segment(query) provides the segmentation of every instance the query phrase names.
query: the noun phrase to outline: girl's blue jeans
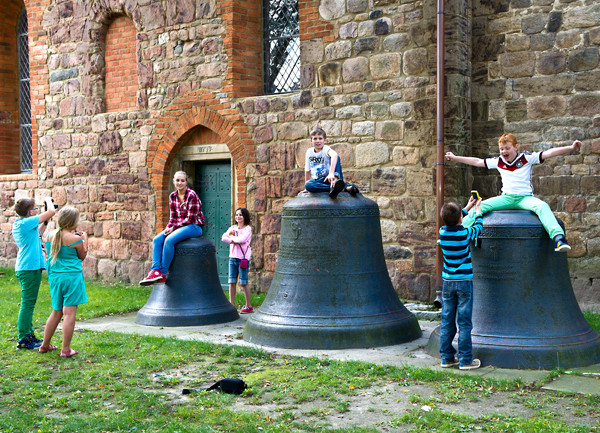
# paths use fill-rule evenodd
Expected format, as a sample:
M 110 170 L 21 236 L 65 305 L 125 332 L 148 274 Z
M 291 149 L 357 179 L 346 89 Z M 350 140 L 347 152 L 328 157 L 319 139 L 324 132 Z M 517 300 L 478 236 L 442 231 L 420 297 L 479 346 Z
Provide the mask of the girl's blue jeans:
M 199 225 L 191 224 L 178 228 L 166 237 L 161 231 L 153 240 L 153 251 L 152 270 L 158 270 L 163 274 L 167 274 L 169 268 L 174 256 L 175 248 L 176 244 L 184 240 L 189 238 L 202 236 L 203 230 Z
M 453 362 L 455 357 L 456 351 L 452 345 L 453 340 L 456 334 L 456 326 L 458 323 L 458 358 L 461 366 L 471 364 L 473 359 L 472 352 L 472 341 L 471 337 L 472 325 L 473 295 L 473 284 L 472 280 L 462 280 L 456 281 L 444 280 L 442 290 L 442 308 L 440 334 L 440 353 L 442 361 L 447 362 Z
M 240 284 L 244 285 L 248 284 L 248 268 L 242 269 L 238 266 L 240 266 L 241 259 L 230 257 L 229 260 L 229 273 L 228 284 L 237 283 L 238 275 L 239 275 Z

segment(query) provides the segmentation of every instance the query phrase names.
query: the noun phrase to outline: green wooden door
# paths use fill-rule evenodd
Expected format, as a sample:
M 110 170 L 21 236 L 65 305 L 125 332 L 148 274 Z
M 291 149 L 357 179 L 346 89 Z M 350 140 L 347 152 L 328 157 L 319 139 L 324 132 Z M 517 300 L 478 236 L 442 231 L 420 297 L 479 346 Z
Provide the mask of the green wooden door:
M 224 290 L 228 288 L 228 275 L 229 245 L 221 241 L 221 235 L 228 229 L 231 224 L 231 166 L 229 161 L 220 161 L 214 162 L 206 161 L 196 163 L 195 171 L 194 186 L 202 203 L 203 211 L 205 218 L 205 223 L 203 236 L 215 244 L 216 248 L 217 264 L 219 278 Z

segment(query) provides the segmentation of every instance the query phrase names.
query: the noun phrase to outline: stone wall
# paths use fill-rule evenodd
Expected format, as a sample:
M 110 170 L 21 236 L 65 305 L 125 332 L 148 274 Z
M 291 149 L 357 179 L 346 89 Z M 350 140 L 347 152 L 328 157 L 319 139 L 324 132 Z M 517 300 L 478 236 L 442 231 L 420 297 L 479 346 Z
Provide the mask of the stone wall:
M 288 95 L 262 96 L 259 83 L 248 81 L 259 68 L 242 73 L 258 44 L 241 44 L 237 37 L 257 41 L 257 3 L 176 0 L 52 1 L 25 2 L 30 17 L 32 51 L 47 73 L 38 74 L 32 92 L 39 150 L 33 175 L 0 175 L 2 209 L 1 265 L 13 265 L 16 251 L 9 232 L 14 216 L 10 207 L 20 196 L 42 197 L 51 193 L 59 205 L 69 203 L 81 209 L 83 229 L 90 233 L 90 254 L 85 262 L 85 274 L 136 281 L 148 269 L 151 238 L 165 223 L 171 166 L 181 149 L 191 145 L 199 127 L 208 128 L 230 150 L 235 206 L 246 205 L 253 215 L 252 289 L 267 291 L 276 265 L 282 206 L 303 188 L 304 152 L 310 144 L 308 134 L 315 125 L 326 130 L 329 144 L 341 155 L 345 176 L 379 204 L 384 248 L 393 285 L 403 298 L 430 300 L 435 296 L 435 218 L 436 2 L 432 0 L 300 0 L 301 91 Z M 562 2 L 527 1 L 463 1 L 449 2 L 446 18 L 446 145 L 461 154 L 483 156 L 494 152 L 495 141 L 502 132 L 515 132 L 525 146 L 553 146 L 578 138 L 585 142 L 581 154 L 554 159 L 537 170 L 536 188 L 565 222 L 572 245 L 572 276 L 583 301 L 598 304 L 600 245 L 596 245 L 598 212 L 595 191 L 598 184 L 598 119 L 580 114 L 597 111 L 598 37 L 600 14 L 596 7 Z M 105 32 L 117 16 L 128 18 L 136 29 L 137 83 L 136 110 L 106 113 L 104 78 L 106 73 Z M 496 194 L 498 183 L 494 175 L 448 165 L 445 179 L 447 199 L 463 199 L 472 183 L 485 195 Z
M 420 2 L 391 3 L 372 8 L 367 1 L 323 2 L 319 11 L 332 27 L 330 38 L 312 38 L 302 42 L 302 91 L 289 97 L 254 98 L 239 102 L 237 107 L 253 130 L 257 163 L 248 167 L 248 208 L 258 215 L 262 245 L 259 238 L 253 247 L 263 258 L 254 263 L 265 271 L 260 274 L 261 286 L 267 286 L 276 264 L 281 207 L 304 187 L 304 153 L 310 145 L 309 132 L 317 124 L 326 131 L 328 143 L 340 154 L 346 180 L 358 185 L 359 190 L 379 203 L 384 248 L 391 277 L 401 296 L 429 300 L 434 293 L 435 253 L 435 201 L 434 197 L 435 141 L 435 11 Z
M 503 133 L 510 132 L 516 135 L 522 149 L 537 151 L 568 144 L 578 138 L 583 144 L 580 153 L 554 158 L 535 168 L 533 185 L 536 195 L 546 201 L 566 225 L 568 239 L 573 249 L 570 253 L 570 269 L 576 294 L 582 303 L 600 305 L 600 225 L 600 202 L 597 197 L 600 184 L 600 67 L 599 63 L 600 29 L 600 5 L 596 2 L 560 2 L 547 0 L 535 1 L 505 2 L 475 1 L 473 9 L 472 155 L 483 157 L 497 154 L 497 137 Z M 474 186 L 486 196 L 497 195 L 501 185 L 498 176 L 491 176 L 484 170 L 474 170 Z

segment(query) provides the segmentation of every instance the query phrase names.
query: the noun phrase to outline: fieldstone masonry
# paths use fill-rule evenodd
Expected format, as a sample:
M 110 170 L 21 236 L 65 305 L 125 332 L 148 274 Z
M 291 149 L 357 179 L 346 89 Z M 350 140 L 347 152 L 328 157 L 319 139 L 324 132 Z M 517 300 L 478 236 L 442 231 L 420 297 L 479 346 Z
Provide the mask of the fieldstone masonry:
M 17 252 L 9 231 L 15 218 L 11 207 L 20 196 L 44 197 L 51 193 L 58 205 L 71 204 L 81 209 L 82 228 L 90 234 L 90 254 L 84 263 L 86 275 L 137 281 L 149 267 L 152 238 L 168 219 L 167 195 L 175 156 L 194 142 L 215 133 L 231 154 L 235 206 L 247 206 L 253 216 L 254 231 L 251 285 L 254 290 L 267 291 L 276 266 L 282 206 L 303 188 L 304 153 L 310 145 L 309 131 L 317 125 L 326 130 L 329 144 L 340 154 L 346 178 L 379 204 L 384 249 L 393 285 L 401 297 L 429 302 L 435 295 L 436 0 L 300 0 L 301 90 L 291 94 L 262 96 L 260 42 L 260 2 L 193 0 L 9 0 L 13 10 L 27 9 L 30 35 L 31 88 L 35 154 L 33 174 L 18 174 L 6 168 L 0 176 L 1 229 L 0 265 L 12 267 Z M 557 157 L 535 168 L 534 186 L 538 196 L 547 201 L 565 223 L 572 250 L 569 254 L 573 284 L 580 303 L 600 308 L 600 161 L 600 7 L 596 2 L 464 0 L 446 2 L 446 148 L 460 154 L 484 157 L 497 154 L 497 138 L 506 131 L 516 134 L 523 149 L 539 150 L 583 140 L 581 153 Z M 128 17 L 136 32 L 137 69 L 121 71 L 137 76 L 136 110 L 106 113 L 106 37 L 115 16 Z M 499 194 L 499 177 L 484 170 L 450 165 L 446 166 L 446 199 L 463 201 L 472 186 L 485 197 Z M 0 122 L 8 122 L 13 116 L 0 100 Z

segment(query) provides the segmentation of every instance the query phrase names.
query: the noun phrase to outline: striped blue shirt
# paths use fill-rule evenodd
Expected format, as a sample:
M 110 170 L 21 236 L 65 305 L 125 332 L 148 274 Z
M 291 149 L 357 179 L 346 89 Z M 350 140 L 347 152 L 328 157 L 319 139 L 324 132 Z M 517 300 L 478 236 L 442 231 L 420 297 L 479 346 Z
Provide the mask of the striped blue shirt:
M 441 227 L 439 231 L 439 242 L 442 249 L 444 264 L 442 274 L 443 279 L 450 280 L 462 280 L 473 279 L 473 270 L 469 245 L 481 232 L 483 225 L 483 219 L 481 214 L 477 214 L 472 227 L 465 228 L 461 225 Z M 463 216 L 466 211 L 463 210 Z

